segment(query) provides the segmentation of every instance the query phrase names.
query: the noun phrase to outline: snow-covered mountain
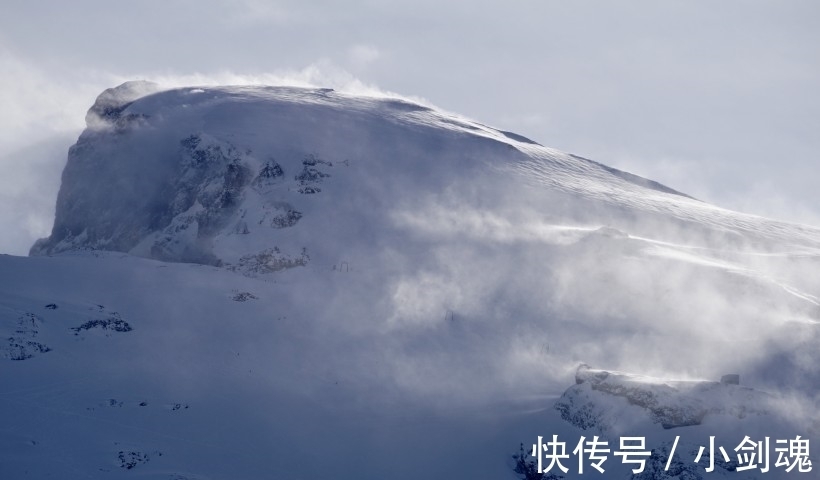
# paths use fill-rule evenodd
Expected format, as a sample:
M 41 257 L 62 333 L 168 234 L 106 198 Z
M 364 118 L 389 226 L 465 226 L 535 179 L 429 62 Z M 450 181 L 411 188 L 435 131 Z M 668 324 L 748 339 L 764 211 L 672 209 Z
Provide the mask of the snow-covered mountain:
M 168 90 L 146 82 L 130 82 L 102 93 L 86 116 L 88 127 L 68 153 L 52 235 L 35 243 L 29 258 L 0 256 L 0 402 L 12 420 L 0 433 L 0 478 L 111 478 L 119 476 L 172 479 L 312 478 L 521 478 L 510 455 L 544 437 L 560 434 L 572 450 L 580 437 L 645 436 L 652 455 L 646 471 L 635 475 L 615 457 L 609 458 L 607 478 L 792 477 L 784 469 L 735 471 L 739 465 L 724 461 L 707 474 L 691 453 L 715 434 L 731 454 L 744 436 L 765 437 L 782 438 L 819 440 L 820 229 L 722 210 L 657 183 L 406 99 L 353 96 L 329 90 L 276 87 L 196 87 Z M 671 471 L 663 469 L 676 435 L 682 441 Z M 741 385 L 716 382 L 726 373 L 740 373 Z

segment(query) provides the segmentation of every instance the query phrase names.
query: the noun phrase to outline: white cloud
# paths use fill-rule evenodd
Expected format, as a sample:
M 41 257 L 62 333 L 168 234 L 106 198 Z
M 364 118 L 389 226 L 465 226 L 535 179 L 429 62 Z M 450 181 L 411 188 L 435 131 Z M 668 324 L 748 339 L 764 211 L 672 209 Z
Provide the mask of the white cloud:
M 280 23 L 285 22 L 292 18 L 292 10 L 287 9 L 277 3 L 260 0 L 243 0 L 239 2 L 226 2 L 226 7 L 229 13 L 227 18 L 228 22 L 237 26 L 246 26 L 251 24 Z
M 7 154 L 56 133 L 63 133 L 75 131 L 83 126 L 85 111 L 90 106 L 89 99 L 93 100 L 97 87 L 63 81 L 56 81 L 42 70 L 21 60 L 5 50 L 0 50 L 0 62 L 4 67 L 0 72 L 0 102 L 3 106 L 4 113 L 0 118 L 0 154 Z
M 0 178 L 0 252 L 25 255 L 34 240 L 50 233 L 60 176 L 68 148 L 82 129 L 86 112 L 103 86 L 109 85 L 115 77 L 95 72 L 67 72 L 57 78 L 38 67 L 17 57 L 5 49 L 0 49 L 0 62 L 4 67 L 0 72 L 0 103 L 5 111 L 0 117 L 0 168 L 4 173 Z
M 348 57 L 353 65 L 359 68 L 364 68 L 376 61 L 382 56 L 380 52 L 375 46 L 364 44 L 359 44 L 353 46 L 348 49 Z

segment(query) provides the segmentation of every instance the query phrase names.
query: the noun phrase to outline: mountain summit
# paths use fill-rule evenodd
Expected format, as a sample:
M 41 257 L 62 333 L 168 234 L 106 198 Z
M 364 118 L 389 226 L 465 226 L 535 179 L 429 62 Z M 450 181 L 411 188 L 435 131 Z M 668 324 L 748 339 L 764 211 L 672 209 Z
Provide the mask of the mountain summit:
M 103 249 L 170 261 L 236 265 L 243 256 L 264 254 L 277 244 L 282 257 L 298 263 L 304 249 L 329 262 L 341 252 L 316 243 L 316 236 L 331 235 L 355 247 L 361 237 L 383 242 L 386 234 L 394 237 L 401 221 L 429 221 L 467 206 L 485 217 L 505 218 L 513 230 L 521 229 L 529 218 L 553 218 L 579 223 L 603 220 L 609 226 L 628 231 L 658 231 L 657 225 L 725 237 L 777 237 L 787 232 L 790 240 L 818 242 L 818 232 L 724 211 L 692 199 L 658 183 L 579 157 L 543 147 L 525 138 L 401 99 L 356 97 L 328 90 L 275 87 L 211 87 L 165 90 L 147 82 L 129 82 L 102 93 L 87 114 L 88 127 L 70 151 L 59 195 L 53 233 L 32 248 L 31 254 L 49 254 L 78 249 Z

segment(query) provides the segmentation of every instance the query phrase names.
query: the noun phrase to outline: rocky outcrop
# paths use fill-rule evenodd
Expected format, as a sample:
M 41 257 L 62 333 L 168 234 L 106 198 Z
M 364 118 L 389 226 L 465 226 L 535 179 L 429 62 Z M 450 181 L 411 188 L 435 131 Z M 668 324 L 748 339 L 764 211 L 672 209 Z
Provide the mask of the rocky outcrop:
M 767 404 L 772 397 L 766 393 L 731 383 L 699 381 L 669 381 L 637 375 L 593 369 L 583 363 L 576 372 L 576 384 L 565 391 L 555 405 L 564 420 L 582 429 L 609 430 L 626 411 L 637 407 L 654 423 L 660 424 L 667 429 L 700 424 L 707 415 L 730 415 L 738 418 L 768 413 Z
M 130 119 L 138 118 L 140 115 L 122 115 L 126 108 L 136 100 L 149 94 L 157 92 L 161 89 L 158 84 L 147 81 L 128 81 L 116 87 L 107 89 L 100 94 L 86 115 L 86 122 L 89 128 L 94 129 L 116 126 L 124 127 Z

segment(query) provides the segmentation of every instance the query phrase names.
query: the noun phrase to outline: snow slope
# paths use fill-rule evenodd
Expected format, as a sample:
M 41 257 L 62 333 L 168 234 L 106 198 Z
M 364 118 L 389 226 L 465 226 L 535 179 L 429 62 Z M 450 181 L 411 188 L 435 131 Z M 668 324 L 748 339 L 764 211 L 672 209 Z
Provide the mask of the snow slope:
M 88 127 L 68 153 L 52 235 L 33 246 L 31 258 L 0 256 L 0 339 L 0 403 L 11 420 L 0 432 L 0 478 L 269 478 L 518 478 L 510 455 L 542 436 L 560 435 L 573 445 L 583 435 L 644 435 L 658 462 L 677 434 L 685 444 L 678 478 L 699 478 L 690 450 L 713 434 L 733 448 L 745 435 L 818 439 L 818 323 L 820 319 L 820 229 L 721 210 L 656 183 L 433 108 L 394 98 L 357 97 L 328 90 L 275 87 L 209 87 L 162 90 L 154 84 L 131 82 L 103 93 L 87 115 Z M 633 374 L 572 386 L 577 366 L 583 362 L 605 370 L 653 376 L 658 387 L 636 389 Z M 725 373 L 741 373 L 740 396 L 708 385 Z M 630 469 L 610 458 L 608 478 L 631 478 Z M 669 422 L 662 413 L 692 412 L 696 421 Z M 754 478 L 722 467 L 712 475 Z M 779 471 L 761 478 L 792 478 Z

